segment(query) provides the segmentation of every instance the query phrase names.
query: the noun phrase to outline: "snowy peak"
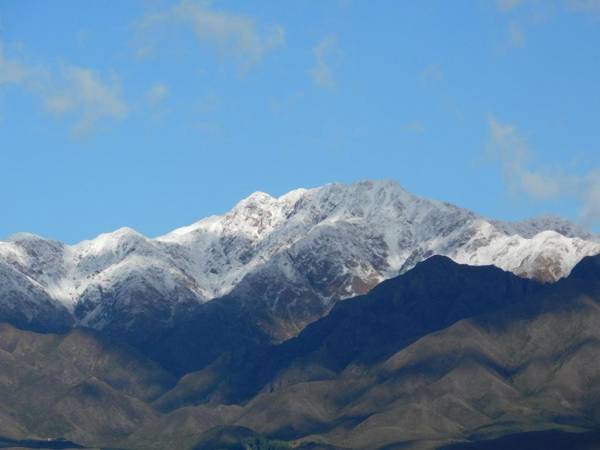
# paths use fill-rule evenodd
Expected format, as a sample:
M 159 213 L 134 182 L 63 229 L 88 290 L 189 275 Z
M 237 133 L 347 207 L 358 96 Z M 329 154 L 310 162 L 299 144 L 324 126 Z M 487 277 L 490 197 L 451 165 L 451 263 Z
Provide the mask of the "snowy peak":
M 256 191 L 222 216 L 212 216 L 152 240 L 129 228 L 123 228 L 71 246 L 27 234 L 19 234 L 0 244 L 0 262 L 11 269 L 3 277 L 10 278 L 15 272 L 36 287 L 21 295 L 30 295 L 29 303 L 34 303 L 40 292 L 61 306 L 73 311 L 80 323 L 99 328 L 111 325 L 115 314 L 140 316 L 151 310 L 160 311 L 165 320 L 185 305 L 202 303 L 229 294 L 248 297 L 249 301 L 261 302 L 290 316 L 303 316 L 307 322 L 313 316 L 302 311 L 309 299 L 312 305 L 323 305 L 313 314 L 320 314 L 338 300 L 365 292 L 381 281 L 404 272 L 432 254 L 446 255 L 458 262 L 474 265 L 493 264 L 522 276 L 550 282 L 566 276 L 583 257 L 600 253 L 600 239 L 562 219 L 547 217 L 516 223 L 491 221 L 456 206 L 415 196 L 393 181 L 364 181 L 348 185 L 335 183 L 312 189 L 297 189 L 279 197 Z M 8 301 L 5 292 L 0 289 L 0 303 Z
M 526 220 L 512 223 L 495 221 L 494 224 L 500 228 L 504 229 L 508 234 L 518 234 L 526 238 L 530 238 L 541 232 L 551 230 L 570 238 L 578 238 L 588 240 L 598 241 L 599 237 L 588 231 L 562 218 L 554 216 L 544 216 L 533 218 Z

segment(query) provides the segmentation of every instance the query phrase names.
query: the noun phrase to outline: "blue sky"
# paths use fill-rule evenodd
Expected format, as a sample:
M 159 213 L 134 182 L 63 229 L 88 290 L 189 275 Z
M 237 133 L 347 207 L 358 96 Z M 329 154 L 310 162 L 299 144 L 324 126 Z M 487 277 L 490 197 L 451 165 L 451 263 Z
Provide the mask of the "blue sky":
M 0 191 L 3 199 L 0 238 L 25 230 L 70 243 L 127 225 L 153 237 L 208 215 L 226 211 L 241 198 L 258 189 L 277 196 L 293 188 L 374 178 L 391 178 L 418 195 L 449 201 L 490 217 L 515 220 L 541 214 L 559 214 L 598 230 L 600 217 L 600 0 L 406 1 L 308 0 L 286 1 L 86 1 L 0 0 Z

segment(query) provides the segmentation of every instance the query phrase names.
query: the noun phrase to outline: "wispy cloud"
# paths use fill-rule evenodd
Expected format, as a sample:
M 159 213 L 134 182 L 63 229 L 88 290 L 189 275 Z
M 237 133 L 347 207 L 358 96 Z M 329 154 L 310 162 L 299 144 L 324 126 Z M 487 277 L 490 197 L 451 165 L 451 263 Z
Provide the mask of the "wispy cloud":
M 600 0 L 569 0 L 568 3 L 569 8 L 574 11 L 577 12 L 600 16 Z
M 556 8 L 561 6 L 560 3 L 552 1 L 526 0 L 499 0 L 496 4 L 499 11 L 510 20 L 506 25 L 506 37 L 504 43 L 506 47 L 513 48 L 525 47 L 526 42 L 526 37 L 529 31 L 547 22 L 554 14 Z M 565 0 L 558 0 L 564 2 Z
M 0 85 L 19 84 L 26 83 L 31 76 L 30 69 L 25 66 L 17 60 L 11 59 L 5 55 L 2 43 L 0 41 Z
M 193 128 L 202 133 L 208 135 L 217 136 L 222 135 L 225 129 L 224 125 L 219 118 L 219 114 L 215 114 L 221 109 L 223 100 L 218 95 L 212 92 L 205 95 L 195 102 L 194 115 L 194 121 Z
M 580 212 L 580 217 L 583 223 L 590 225 L 597 225 L 600 220 L 600 170 L 596 169 L 589 173 L 584 181 L 586 188 L 583 194 L 583 205 Z
M 0 42 L 0 86 L 11 86 L 22 89 L 39 98 L 44 110 L 55 115 L 70 115 L 75 122 L 72 129 L 75 134 L 80 135 L 88 134 L 94 131 L 96 126 L 105 119 L 116 120 L 122 120 L 128 115 L 129 107 L 122 97 L 116 77 L 110 82 L 104 81 L 97 72 L 88 68 L 73 66 L 66 66 L 59 70 L 34 65 L 15 58 L 7 57 Z
M 442 69 L 439 65 L 435 64 L 431 64 L 423 69 L 419 74 L 419 79 L 421 83 L 426 84 L 434 84 L 444 80 L 444 73 Z
M 310 71 L 311 78 L 316 85 L 323 88 L 331 88 L 335 86 L 335 80 L 333 74 L 331 59 L 337 56 L 338 52 L 339 52 L 337 38 L 335 35 L 329 35 L 321 39 L 313 49 L 314 59 L 315 61 L 314 66 Z
M 509 11 L 514 9 L 518 7 L 522 2 L 522 0 L 498 0 L 497 3 L 498 8 L 503 11 Z
M 59 115 L 75 115 L 75 124 L 72 130 L 78 135 L 87 135 L 94 131 L 99 123 L 105 119 L 121 120 L 128 116 L 129 110 L 128 106 L 121 96 L 119 86 L 116 78 L 109 82 L 102 80 L 98 73 L 90 69 L 73 66 L 64 68 L 61 81 L 62 87 L 41 92 L 42 101 L 46 110 Z
M 600 0 L 557 0 L 553 1 L 529 0 L 497 0 L 496 5 L 498 10 L 504 13 L 513 13 L 519 10 L 524 10 L 535 19 L 542 19 L 547 18 L 552 11 L 558 9 L 574 12 L 595 15 L 600 14 Z
M 522 47 L 525 43 L 525 39 L 524 32 L 522 26 L 515 22 L 510 22 L 508 29 L 508 36 L 509 44 L 514 47 Z
M 600 220 L 600 169 L 594 169 L 583 175 L 579 175 L 567 172 L 563 169 L 552 168 L 537 165 L 534 156 L 527 141 L 514 125 L 500 122 L 494 118 L 489 118 L 489 138 L 486 148 L 486 154 L 489 159 L 500 164 L 504 180 L 512 193 L 524 195 L 534 200 L 553 200 L 561 198 L 570 198 L 578 202 L 580 208 L 579 213 L 581 221 L 587 225 L 596 225 Z
M 137 52 L 139 56 L 145 56 L 154 52 L 160 44 L 157 39 L 157 30 L 166 28 L 175 29 L 183 27 L 193 32 L 199 44 L 203 47 L 213 49 L 223 56 L 232 58 L 243 70 L 247 70 L 262 60 L 266 53 L 285 44 L 285 32 L 282 26 L 276 25 L 268 27 L 261 27 L 254 18 L 230 12 L 212 8 L 211 2 L 205 1 L 184 1 L 166 10 L 146 15 L 135 24 L 138 38 Z
M 47 84 L 51 77 L 48 69 L 24 60 L 22 57 L 9 56 L 5 50 L 4 42 L 0 41 L 0 87 L 15 86 L 24 88 L 30 91 L 41 91 L 47 88 Z
M 513 125 L 502 123 L 491 117 L 489 121 L 489 141 L 487 145 L 487 157 L 500 163 L 505 180 L 512 191 L 523 193 L 533 198 L 540 199 L 556 198 L 562 194 L 560 176 L 530 169 L 533 157 L 526 140 Z
M 150 106 L 156 106 L 162 102 L 168 97 L 169 93 L 169 88 L 166 84 L 158 83 L 150 87 L 145 96 L 147 101 Z
M 426 129 L 425 125 L 420 121 L 410 121 L 412 122 L 408 122 L 401 125 L 401 129 L 402 131 L 411 133 L 420 134 L 425 133 Z

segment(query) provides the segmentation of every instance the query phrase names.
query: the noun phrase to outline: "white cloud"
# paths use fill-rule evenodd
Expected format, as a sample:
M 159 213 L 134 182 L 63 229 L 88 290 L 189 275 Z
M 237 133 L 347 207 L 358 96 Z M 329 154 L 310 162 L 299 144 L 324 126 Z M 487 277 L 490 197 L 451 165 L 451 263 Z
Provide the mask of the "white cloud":
M 527 141 L 518 131 L 514 125 L 499 122 L 492 117 L 489 121 L 489 138 L 486 150 L 487 157 L 499 163 L 506 183 L 511 191 L 516 194 L 523 194 L 535 200 L 552 200 L 560 198 L 570 198 L 578 202 L 580 209 L 579 213 L 581 221 L 587 225 L 599 224 L 600 218 L 600 169 L 595 169 L 582 176 L 568 173 L 563 170 L 544 167 L 533 167 L 535 160 Z
M 128 106 L 121 97 L 119 87 L 115 80 L 110 83 L 102 80 L 97 72 L 90 69 L 73 66 L 64 68 L 61 82 L 62 87 L 42 93 L 42 99 L 45 109 L 56 114 L 71 114 L 77 117 L 73 130 L 77 135 L 85 135 L 93 131 L 98 123 L 104 119 L 120 120 L 127 117 L 129 110 Z
M 422 122 L 418 121 L 411 121 L 413 122 L 408 122 L 401 125 L 401 130 L 405 132 L 408 132 L 417 134 L 421 134 L 425 132 L 426 131 L 426 127 L 425 126 Z
M 169 87 L 164 84 L 159 83 L 152 86 L 146 93 L 146 100 L 151 106 L 155 106 L 164 101 L 168 97 L 169 93 Z
M 533 159 L 526 140 L 521 136 L 513 125 L 500 123 L 492 117 L 489 121 L 490 138 L 487 147 L 487 156 L 500 163 L 504 178 L 513 192 L 520 192 L 537 199 L 547 199 L 559 197 L 561 192 L 560 177 L 531 170 L 529 166 Z
M 0 42 L 0 87 L 9 85 L 23 89 L 39 98 L 45 111 L 58 115 L 71 115 L 75 121 L 73 131 L 77 134 L 87 134 L 93 131 L 98 123 L 105 119 L 122 120 L 128 115 L 128 106 L 121 96 L 117 82 L 114 80 L 110 83 L 102 80 L 99 74 L 91 69 L 73 66 L 54 71 L 29 64 L 14 58 L 9 58 L 5 55 Z
M 507 47 L 523 47 L 526 43 L 526 36 L 529 32 L 533 33 L 534 29 L 548 22 L 556 13 L 556 9 L 563 6 L 568 0 L 549 1 L 531 0 L 498 0 L 496 3 L 499 11 L 511 19 L 506 26 L 506 39 L 504 43 Z
M 439 65 L 432 64 L 424 68 L 419 74 L 419 78 L 422 83 L 427 84 L 433 84 L 442 81 L 444 78 L 444 73 L 442 69 Z
M 29 69 L 17 61 L 6 57 L 4 53 L 2 43 L 0 43 L 0 85 L 13 84 L 18 84 L 26 82 L 30 74 Z
M 525 18 L 530 24 L 535 25 L 546 22 L 553 16 L 559 16 L 562 11 L 586 14 L 600 18 L 600 0 L 558 0 L 554 1 L 540 0 L 497 0 L 496 5 L 498 10 L 504 13 L 515 15 L 519 15 L 521 18 Z
M 515 19 L 511 20 L 507 28 L 507 44 L 512 47 L 523 47 L 525 43 L 524 23 L 528 26 L 535 22 L 528 14 L 518 14 L 519 17 L 519 22 Z M 513 17 L 517 14 L 512 14 L 512 11 L 523 4 L 523 0 L 498 0 L 497 5 L 499 10 L 505 13 L 511 13 Z M 538 12 L 535 13 L 534 17 L 538 17 Z M 533 8 L 536 12 L 538 8 Z
M 508 28 L 509 42 L 511 46 L 516 47 L 522 47 L 525 43 L 525 39 L 523 29 L 519 24 L 515 22 L 511 22 Z
M 233 58 L 240 65 L 243 70 L 247 70 L 259 62 L 265 54 L 285 44 L 285 32 L 282 26 L 274 26 L 267 29 L 261 29 L 254 18 L 211 8 L 210 2 L 188 1 L 184 0 L 170 9 L 157 13 L 145 15 L 137 24 L 138 36 L 140 40 L 138 47 L 138 55 L 143 56 L 153 53 L 157 44 L 156 33 L 157 29 L 185 26 L 192 30 L 201 45 L 215 49 L 222 55 Z
M 335 86 L 335 82 L 332 71 L 330 59 L 335 56 L 338 52 L 337 38 L 333 35 L 329 35 L 320 40 L 313 50 L 315 61 L 314 67 L 310 70 L 310 74 L 314 83 L 318 86 L 324 88 L 331 88 Z
M 584 183 L 586 187 L 582 194 L 583 205 L 580 211 L 580 220 L 587 225 L 591 226 L 596 225 L 600 222 L 600 169 L 595 169 L 588 174 L 585 178 Z
M 568 5 L 571 10 L 578 12 L 585 13 L 595 15 L 600 15 L 600 0 L 569 0 Z
M 522 0 L 498 0 L 497 3 L 498 8 L 503 11 L 509 11 L 514 9 L 518 7 L 522 2 Z

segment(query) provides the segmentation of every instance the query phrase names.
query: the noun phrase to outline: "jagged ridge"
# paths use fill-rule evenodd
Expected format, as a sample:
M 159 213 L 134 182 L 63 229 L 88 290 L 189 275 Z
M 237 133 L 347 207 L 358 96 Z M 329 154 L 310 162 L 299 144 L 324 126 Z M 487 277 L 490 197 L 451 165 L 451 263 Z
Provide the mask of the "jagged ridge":
M 68 310 L 77 324 L 102 329 L 114 323 L 119 327 L 129 327 L 137 319 L 159 326 L 170 322 L 178 313 L 210 300 L 228 295 L 260 302 L 291 323 L 283 334 L 294 334 L 330 308 L 337 300 L 364 293 L 381 281 L 402 273 L 432 254 L 446 255 L 458 262 L 474 265 L 492 264 L 519 275 L 544 281 L 554 281 L 568 274 L 574 265 L 585 256 L 600 253 L 598 237 L 560 219 L 543 218 L 515 224 L 487 220 L 471 212 L 446 203 L 418 198 L 391 181 L 366 181 L 349 185 L 333 184 L 313 189 L 298 189 L 278 198 L 259 192 L 243 200 L 224 216 L 213 216 L 155 239 L 148 238 L 127 227 L 71 246 L 27 234 L 19 234 L 0 244 L 0 312 L 19 310 L 24 322 L 37 320 L 39 305 L 53 303 L 63 317 Z

